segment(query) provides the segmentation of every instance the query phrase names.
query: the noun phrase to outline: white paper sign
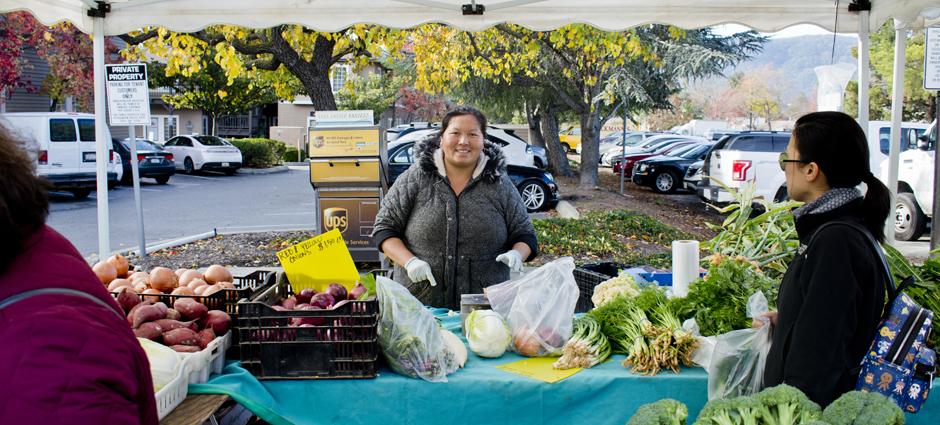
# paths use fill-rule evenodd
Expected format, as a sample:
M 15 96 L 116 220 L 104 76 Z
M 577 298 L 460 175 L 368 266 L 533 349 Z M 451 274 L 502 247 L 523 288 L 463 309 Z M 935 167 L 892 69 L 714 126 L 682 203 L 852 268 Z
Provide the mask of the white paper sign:
M 925 62 L 924 85 L 925 90 L 940 90 L 940 27 L 926 28 Z
M 149 87 L 148 89 L 146 64 L 114 64 L 106 65 L 106 79 L 109 117 L 109 121 L 112 126 L 147 126 L 151 125 Z

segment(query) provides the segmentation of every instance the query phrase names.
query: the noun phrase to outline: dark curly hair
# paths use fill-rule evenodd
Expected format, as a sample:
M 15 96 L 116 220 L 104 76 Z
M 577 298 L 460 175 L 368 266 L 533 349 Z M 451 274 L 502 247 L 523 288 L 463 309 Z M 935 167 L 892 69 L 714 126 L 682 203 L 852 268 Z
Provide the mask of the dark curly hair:
M 24 143 L 15 139 L 7 128 L 0 124 L 0 242 L 0 272 L 5 271 L 25 249 L 29 238 L 42 228 L 48 215 L 49 206 L 48 195 L 49 183 L 36 175 L 34 163 L 24 148 Z

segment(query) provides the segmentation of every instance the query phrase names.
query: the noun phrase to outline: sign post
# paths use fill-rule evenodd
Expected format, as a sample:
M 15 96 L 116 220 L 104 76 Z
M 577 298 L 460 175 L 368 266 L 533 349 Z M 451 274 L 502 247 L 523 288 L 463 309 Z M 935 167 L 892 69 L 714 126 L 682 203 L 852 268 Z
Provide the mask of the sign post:
M 109 121 L 112 126 L 128 125 L 128 137 L 130 148 L 130 165 L 132 176 L 138 225 L 139 254 L 141 258 L 146 257 L 145 238 L 137 154 L 136 133 L 135 126 L 150 126 L 150 102 L 146 64 L 112 64 L 106 66 L 106 75 Z

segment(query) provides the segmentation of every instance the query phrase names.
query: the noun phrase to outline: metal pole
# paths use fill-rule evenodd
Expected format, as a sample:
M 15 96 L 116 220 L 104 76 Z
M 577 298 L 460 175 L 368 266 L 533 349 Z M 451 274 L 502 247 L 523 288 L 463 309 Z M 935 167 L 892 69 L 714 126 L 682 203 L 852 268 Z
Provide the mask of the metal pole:
M 625 98 L 622 102 L 623 114 L 623 132 L 622 134 L 623 138 L 621 142 L 622 146 L 621 168 L 620 177 L 620 194 L 623 195 L 624 191 L 625 168 L 626 164 L 625 158 L 626 152 L 627 126 L 627 103 Z
M 107 169 L 109 162 L 109 147 L 110 141 L 107 130 L 104 55 L 104 30 L 105 20 L 101 18 L 93 18 L 93 44 L 95 123 L 96 141 L 97 207 L 98 242 L 98 255 L 100 259 L 107 258 L 110 254 L 109 210 L 108 199 L 108 192 Z
M 869 119 L 869 97 L 870 75 L 869 66 L 870 44 L 870 12 L 866 10 L 859 11 L 859 31 L 858 36 L 859 40 L 858 45 L 859 56 L 858 61 L 858 74 L 859 78 L 858 91 L 858 122 L 866 136 L 868 135 Z
M 135 206 L 137 215 L 139 248 L 139 256 L 145 259 L 147 254 L 146 250 L 144 224 L 140 187 L 139 164 L 137 154 L 136 135 L 134 126 L 129 126 L 128 129 L 130 145 L 130 161 L 132 176 L 135 201 Z
M 898 181 L 900 144 L 901 140 L 901 126 L 903 109 L 904 81 L 904 70 L 906 58 L 906 30 L 902 28 L 900 21 L 895 20 L 896 31 L 894 63 L 893 73 L 891 129 L 887 179 L 886 184 L 891 194 L 891 201 L 890 205 L 894 206 L 896 201 Z M 895 241 L 894 233 L 894 214 L 889 214 L 885 224 L 885 230 L 886 240 L 890 242 Z M 881 171 L 873 168 L 872 173 Z
M 940 90 L 935 98 L 936 104 L 935 112 L 937 116 L 934 125 L 934 158 L 940 158 Z M 940 185 L 936 184 L 940 181 L 940 166 L 935 166 L 934 175 L 934 197 L 932 218 L 940 216 L 940 202 L 937 202 L 938 196 L 940 196 Z M 931 222 L 931 233 L 930 252 L 936 250 L 940 241 L 940 231 L 935 231 L 936 227 Z

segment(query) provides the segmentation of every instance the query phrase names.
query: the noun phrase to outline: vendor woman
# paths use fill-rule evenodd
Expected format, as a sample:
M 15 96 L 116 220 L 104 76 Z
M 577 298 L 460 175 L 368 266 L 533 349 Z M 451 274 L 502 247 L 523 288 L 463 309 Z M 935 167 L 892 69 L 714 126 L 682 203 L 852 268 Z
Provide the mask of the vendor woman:
M 886 292 L 881 260 L 864 233 L 868 233 L 881 243 L 885 238 L 884 229 L 890 206 L 890 195 L 887 188 L 869 170 L 869 148 L 865 134 L 852 117 L 839 112 L 817 112 L 803 116 L 796 121 L 788 147 L 780 156 L 780 166 L 785 172 L 789 198 L 806 203 L 794 211 L 797 231 L 801 245 L 783 278 L 777 303 L 778 313 L 768 314 L 775 326 L 764 374 L 764 385 L 768 387 L 783 383 L 798 387 L 812 400 L 824 406 L 855 387 L 860 363 L 871 344 L 884 307 Z M 859 229 L 840 224 L 820 227 L 833 221 L 854 223 Z M 859 190 L 864 182 L 865 194 Z
M 458 309 L 461 294 L 481 293 L 484 287 L 509 280 L 510 271 L 521 272 L 524 262 L 532 260 L 537 254 L 537 242 L 533 227 L 519 193 L 506 175 L 504 155 L 499 147 L 486 139 L 486 119 L 480 111 L 469 107 L 458 107 L 448 112 L 443 119 L 440 132 L 415 144 L 415 164 L 398 178 L 384 199 L 376 221 L 373 237 L 379 249 L 395 263 L 394 279 L 404 285 L 425 305 Z

